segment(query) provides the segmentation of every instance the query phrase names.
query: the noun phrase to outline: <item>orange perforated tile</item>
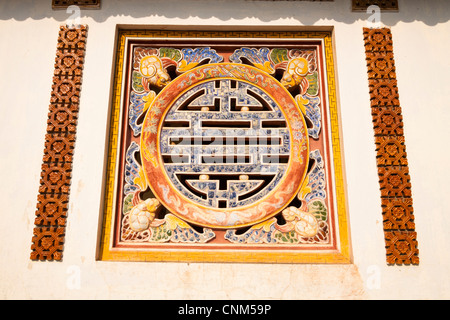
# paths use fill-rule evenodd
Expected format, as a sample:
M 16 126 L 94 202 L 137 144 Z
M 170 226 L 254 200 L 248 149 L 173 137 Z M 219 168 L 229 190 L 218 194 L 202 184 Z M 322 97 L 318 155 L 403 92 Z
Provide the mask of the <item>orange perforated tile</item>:
M 34 236 L 33 236 L 31 249 L 32 249 L 31 255 L 31 259 L 36 260 L 36 259 L 43 260 L 61 260 L 64 241 L 65 229 L 64 227 L 36 227 L 33 231 Z
M 376 136 L 375 139 L 377 155 L 377 164 L 380 166 L 407 166 L 408 164 L 406 154 L 406 150 L 404 142 L 405 140 L 403 136 Z
M 415 227 L 412 202 L 412 198 L 383 198 L 382 201 L 384 231 L 394 230 L 414 230 Z
M 419 251 L 417 247 L 417 233 L 413 231 L 385 231 L 385 235 L 387 256 L 387 260 L 388 264 L 394 265 L 411 265 L 409 264 L 418 265 L 419 263 L 419 256 L 418 258 Z
M 64 162 L 68 163 L 72 162 L 74 146 L 75 142 L 75 134 L 67 133 L 68 134 L 54 133 L 46 133 L 45 150 L 43 161 L 46 162 Z
M 399 106 L 399 98 L 397 84 L 397 80 L 375 79 L 370 79 L 369 84 L 371 96 L 371 107 L 378 106 Z
M 35 225 L 48 226 L 53 225 L 57 225 L 64 226 L 66 223 L 66 219 L 68 207 L 68 194 L 39 194 L 35 221 Z
M 373 122 L 374 132 L 376 136 L 380 135 L 389 136 L 403 135 L 403 120 L 402 111 L 400 107 L 392 107 L 376 106 L 371 109 Z
M 408 167 L 384 166 L 379 165 L 378 170 L 380 189 L 382 197 L 397 197 L 401 198 L 406 197 L 411 197 L 411 189 L 410 178 L 408 170 Z
M 392 52 L 366 52 L 366 57 L 367 65 L 368 69 L 369 79 L 394 79 L 396 78 L 394 58 Z
M 391 30 L 388 28 L 383 28 L 379 29 L 364 29 L 364 36 L 365 46 L 366 52 L 377 52 L 379 51 L 384 52 L 388 51 L 389 52 L 393 52 L 393 46 Z

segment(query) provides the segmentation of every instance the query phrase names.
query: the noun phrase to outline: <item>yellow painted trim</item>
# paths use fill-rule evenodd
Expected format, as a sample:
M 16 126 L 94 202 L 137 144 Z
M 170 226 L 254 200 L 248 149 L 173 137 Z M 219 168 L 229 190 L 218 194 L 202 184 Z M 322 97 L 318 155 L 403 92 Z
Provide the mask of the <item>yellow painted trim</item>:
M 155 261 L 178 262 L 208 262 L 231 263 L 235 262 L 256 263 L 300 263 L 323 264 L 345 264 L 352 263 L 351 258 L 349 225 L 347 217 L 347 209 L 343 170 L 343 160 L 341 152 L 341 146 L 339 120 L 336 89 L 332 35 L 331 31 L 313 31 L 309 32 L 299 31 L 233 31 L 229 32 L 221 31 L 182 31 L 152 30 L 118 30 L 118 42 L 116 55 L 108 150 L 107 169 L 104 198 L 104 207 L 98 256 L 98 260 L 111 261 Z M 121 249 L 111 247 L 112 239 L 114 185 L 116 166 L 121 95 L 125 43 L 127 37 L 197 38 L 315 38 L 323 40 L 326 66 L 329 113 L 330 117 L 334 171 L 335 178 L 334 183 L 337 208 L 338 250 L 330 251 L 307 251 L 283 249 L 279 248 L 272 250 L 228 249 L 210 250 L 185 250 L 181 247 L 177 249 L 156 248 L 148 249 Z

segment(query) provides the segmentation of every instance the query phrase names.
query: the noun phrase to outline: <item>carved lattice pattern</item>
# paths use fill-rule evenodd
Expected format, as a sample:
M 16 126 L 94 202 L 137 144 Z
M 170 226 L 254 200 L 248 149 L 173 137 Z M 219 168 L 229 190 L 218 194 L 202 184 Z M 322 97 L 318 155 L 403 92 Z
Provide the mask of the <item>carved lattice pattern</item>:
M 364 28 L 364 36 L 369 82 L 370 96 L 376 147 L 378 172 L 382 205 L 383 223 L 386 245 L 387 263 L 399 265 L 419 264 L 417 244 L 414 219 L 410 178 L 404 137 L 402 111 L 399 100 L 394 61 L 392 35 L 389 28 L 375 29 Z
M 390 11 L 398 11 L 398 0 L 352 0 L 352 10 L 355 11 L 366 11 L 369 6 L 374 5 L 378 6 L 381 10 Z
M 70 6 L 75 5 L 81 8 L 86 9 L 96 9 L 100 8 L 101 4 L 101 0 L 52 0 L 52 8 L 55 9 L 65 9 Z
M 34 233 L 31 249 L 31 260 L 61 260 L 63 247 L 70 189 L 72 165 L 79 105 L 79 99 L 81 87 L 81 79 L 84 60 L 87 26 L 81 26 L 77 29 L 60 26 L 55 65 L 45 141 L 43 160 L 39 190 Z

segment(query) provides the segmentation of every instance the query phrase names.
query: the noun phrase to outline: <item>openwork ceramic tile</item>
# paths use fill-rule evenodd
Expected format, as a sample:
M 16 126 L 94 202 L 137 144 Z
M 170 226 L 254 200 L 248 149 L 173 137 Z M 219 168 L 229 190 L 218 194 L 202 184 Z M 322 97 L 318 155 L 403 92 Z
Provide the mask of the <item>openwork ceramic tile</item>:
M 385 236 L 386 260 L 389 265 L 419 265 L 419 260 L 413 211 L 411 186 L 405 142 L 402 109 L 400 105 L 395 69 L 392 34 L 390 28 L 370 29 L 364 27 L 363 31 L 368 73 L 371 112 L 373 120 L 377 158 L 377 163 L 382 207 L 383 223 Z
M 80 26 L 76 28 L 61 26 L 59 31 L 51 96 L 47 122 L 47 127 L 39 190 L 35 222 L 33 233 L 30 258 L 34 260 L 62 260 L 64 243 L 65 229 L 70 191 L 73 158 L 76 135 L 76 128 L 79 110 L 79 104 L 86 42 L 87 38 L 87 26 Z
M 310 33 L 288 32 L 213 32 L 129 31 L 119 31 L 108 157 L 102 242 L 99 258 L 107 260 L 285 262 L 313 262 L 348 263 L 350 259 L 342 170 L 331 36 L 329 32 Z

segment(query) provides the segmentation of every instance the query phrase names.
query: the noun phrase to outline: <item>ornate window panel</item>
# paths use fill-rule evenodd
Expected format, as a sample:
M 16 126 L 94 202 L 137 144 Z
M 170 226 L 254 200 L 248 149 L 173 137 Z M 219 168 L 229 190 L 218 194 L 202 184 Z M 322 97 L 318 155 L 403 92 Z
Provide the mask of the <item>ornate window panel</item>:
M 119 30 L 110 127 L 103 223 L 99 258 L 105 260 L 172 261 L 212 261 L 310 263 L 350 263 L 350 252 L 341 157 L 331 32 L 261 32 L 143 31 Z
M 33 232 L 31 259 L 36 260 L 61 260 L 62 256 L 71 180 L 72 164 L 79 107 L 79 102 L 85 51 L 87 27 L 71 28 L 61 26 L 59 32 L 51 97 L 47 123 L 44 152 L 35 223 L 35 228 Z
M 391 31 L 387 28 L 375 29 L 364 28 L 364 36 L 371 103 L 377 158 L 385 239 L 386 243 L 387 263 L 393 265 L 413 264 L 418 265 L 419 261 L 412 202 L 411 185 L 403 129 L 402 110 L 400 106 L 393 53 L 393 44 Z

